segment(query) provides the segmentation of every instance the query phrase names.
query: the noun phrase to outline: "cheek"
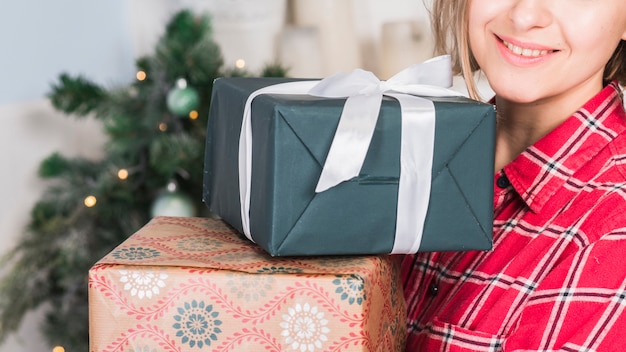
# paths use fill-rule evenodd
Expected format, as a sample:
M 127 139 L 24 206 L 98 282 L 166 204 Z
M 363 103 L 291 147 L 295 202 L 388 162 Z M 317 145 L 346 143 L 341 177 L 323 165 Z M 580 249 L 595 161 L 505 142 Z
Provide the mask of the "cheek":
M 474 56 L 482 52 L 481 48 L 484 42 L 483 35 L 483 30 L 484 26 L 480 25 L 483 21 L 480 15 L 476 13 L 475 6 L 474 7 L 470 7 L 468 25 L 468 36 L 470 49 Z
M 485 11 L 481 11 L 480 4 L 484 1 L 470 1 L 468 12 L 468 29 L 471 37 L 478 28 L 483 27 L 486 21 L 486 16 Z
M 597 25 L 595 30 L 581 30 L 574 28 L 565 34 L 567 44 L 571 49 L 573 53 L 573 57 L 578 58 L 579 63 L 586 66 L 604 66 L 609 59 L 613 54 L 621 39 L 622 33 L 618 31 L 615 26 L 607 25 Z M 581 27 L 584 28 L 594 28 L 592 27 Z
M 560 9 L 560 14 L 557 19 L 564 36 L 571 46 L 580 50 L 601 51 L 605 51 L 609 47 L 615 48 L 619 42 L 626 36 L 626 1 L 619 0 L 620 4 L 615 6 L 605 5 L 604 6 L 598 5 L 597 6 L 586 10 L 574 7 Z
M 484 53 L 486 42 L 491 38 L 491 34 L 490 28 L 495 26 L 503 11 L 500 1 L 488 0 L 471 0 L 468 11 L 468 33 L 470 48 L 476 57 Z

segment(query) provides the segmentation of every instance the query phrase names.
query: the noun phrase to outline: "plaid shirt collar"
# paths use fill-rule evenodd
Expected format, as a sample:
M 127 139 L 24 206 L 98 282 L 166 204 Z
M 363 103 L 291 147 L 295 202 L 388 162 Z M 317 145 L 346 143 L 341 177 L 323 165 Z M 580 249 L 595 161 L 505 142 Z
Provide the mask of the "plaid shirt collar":
M 613 139 L 626 128 L 626 117 L 623 112 L 619 114 L 612 113 L 616 109 L 622 109 L 621 90 L 616 81 L 607 85 L 602 91 L 556 128 L 526 150 L 507 165 L 503 169 L 513 188 L 520 196 L 532 212 L 536 213 L 542 210 L 548 201 L 553 202 L 554 192 L 568 182 L 572 182 L 574 174 Z M 570 199 L 558 198 L 559 204 L 551 204 L 557 209 L 566 204 Z M 562 136 L 569 136 L 565 140 Z

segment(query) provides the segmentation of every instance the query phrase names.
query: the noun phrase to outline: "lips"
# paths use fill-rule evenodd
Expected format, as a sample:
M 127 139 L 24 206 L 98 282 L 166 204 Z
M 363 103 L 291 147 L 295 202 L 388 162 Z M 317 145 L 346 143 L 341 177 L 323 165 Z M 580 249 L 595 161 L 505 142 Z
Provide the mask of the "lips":
M 513 44 L 512 42 L 499 38 L 502 44 L 511 52 L 516 55 L 529 58 L 535 58 L 545 56 L 552 53 L 556 52 L 557 50 L 548 49 L 535 47 L 531 47 L 519 44 Z

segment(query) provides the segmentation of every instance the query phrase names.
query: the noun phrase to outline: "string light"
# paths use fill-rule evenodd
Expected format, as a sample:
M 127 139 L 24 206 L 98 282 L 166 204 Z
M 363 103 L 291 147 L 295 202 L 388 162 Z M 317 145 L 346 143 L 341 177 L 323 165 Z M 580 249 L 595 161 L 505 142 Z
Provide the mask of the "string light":
M 198 112 L 195 110 L 191 110 L 189 114 L 189 118 L 192 120 L 196 120 L 198 117 Z
M 236 68 L 241 69 L 243 69 L 246 65 L 246 63 L 244 59 L 237 59 L 235 63 Z
M 161 132 L 163 132 L 167 131 L 167 124 L 162 122 L 163 123 L 160 123 L 158 127 Z
M 92 195 L 88 195 L 84 200 L 84 204 L 85 206 L 90 208 L 96 205 L 97 201 L 96 197 Z
M 176 182 L 175 181 L 171 181 L 167 183 L 166 189 L 170 192 L 175 192 L 177 190 L 178 186 Z
M 136 75 L 137 80 L 142 81 L 146 79 L 147 75 L 145 72 L 140 70 L 140 71 L 137 72 Z
M 126 180 L 128 178 L 129 174 L 128 170 L 122 168 L 122 169 L 119 170 L 117 174 L 118 178 L 122 180 Z
M 65 352 L 65 350 L 63 346 L 55 346 L 52 350 L 52 352 Z

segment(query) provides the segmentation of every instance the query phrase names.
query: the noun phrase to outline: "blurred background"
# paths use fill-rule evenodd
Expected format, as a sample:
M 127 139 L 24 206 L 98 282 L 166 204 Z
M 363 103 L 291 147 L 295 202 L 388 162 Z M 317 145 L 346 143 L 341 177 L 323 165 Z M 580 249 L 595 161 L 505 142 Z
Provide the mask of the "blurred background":
M 40 161 L 56 151 L 68 156 L 99 158 L 106 140 L 100 123 L 93 119 L 73 119 L 55 111 L 46 97 L 52 84 L 62 72 L 84 75 L 108 88 L 127 84 L 135 79 L 135 59 L 152 51 L 170 16 L 179 10 L 187 8 L 199 13 L 209 13 L 212 19 L 215 40 L 221 48 L 225 66 L 243 68 L 253 72 L 272 62 L 282 63 L 288 70 L 289 77 L 317 78 L 359 67 L 372 71 L 381 79 L 386 79 L 403 68 L 432 57 L 432 46 L 426 7 L 429 0 L 117 0 L 102 1 L 88 0 L 60 0 L 52 2 L 32 0 L 0 1 L 0 120 L 2 124 L 0 130 L 0 254 L 12 248 L 22 235 L 29 218 L 29 212 L 47 185 L 36 176 Z M 0 346 L 0 351 L 52 351 L 54 347 L 45 343 L 38 330 L 43 308 L 28 314 L 20 329 Z

